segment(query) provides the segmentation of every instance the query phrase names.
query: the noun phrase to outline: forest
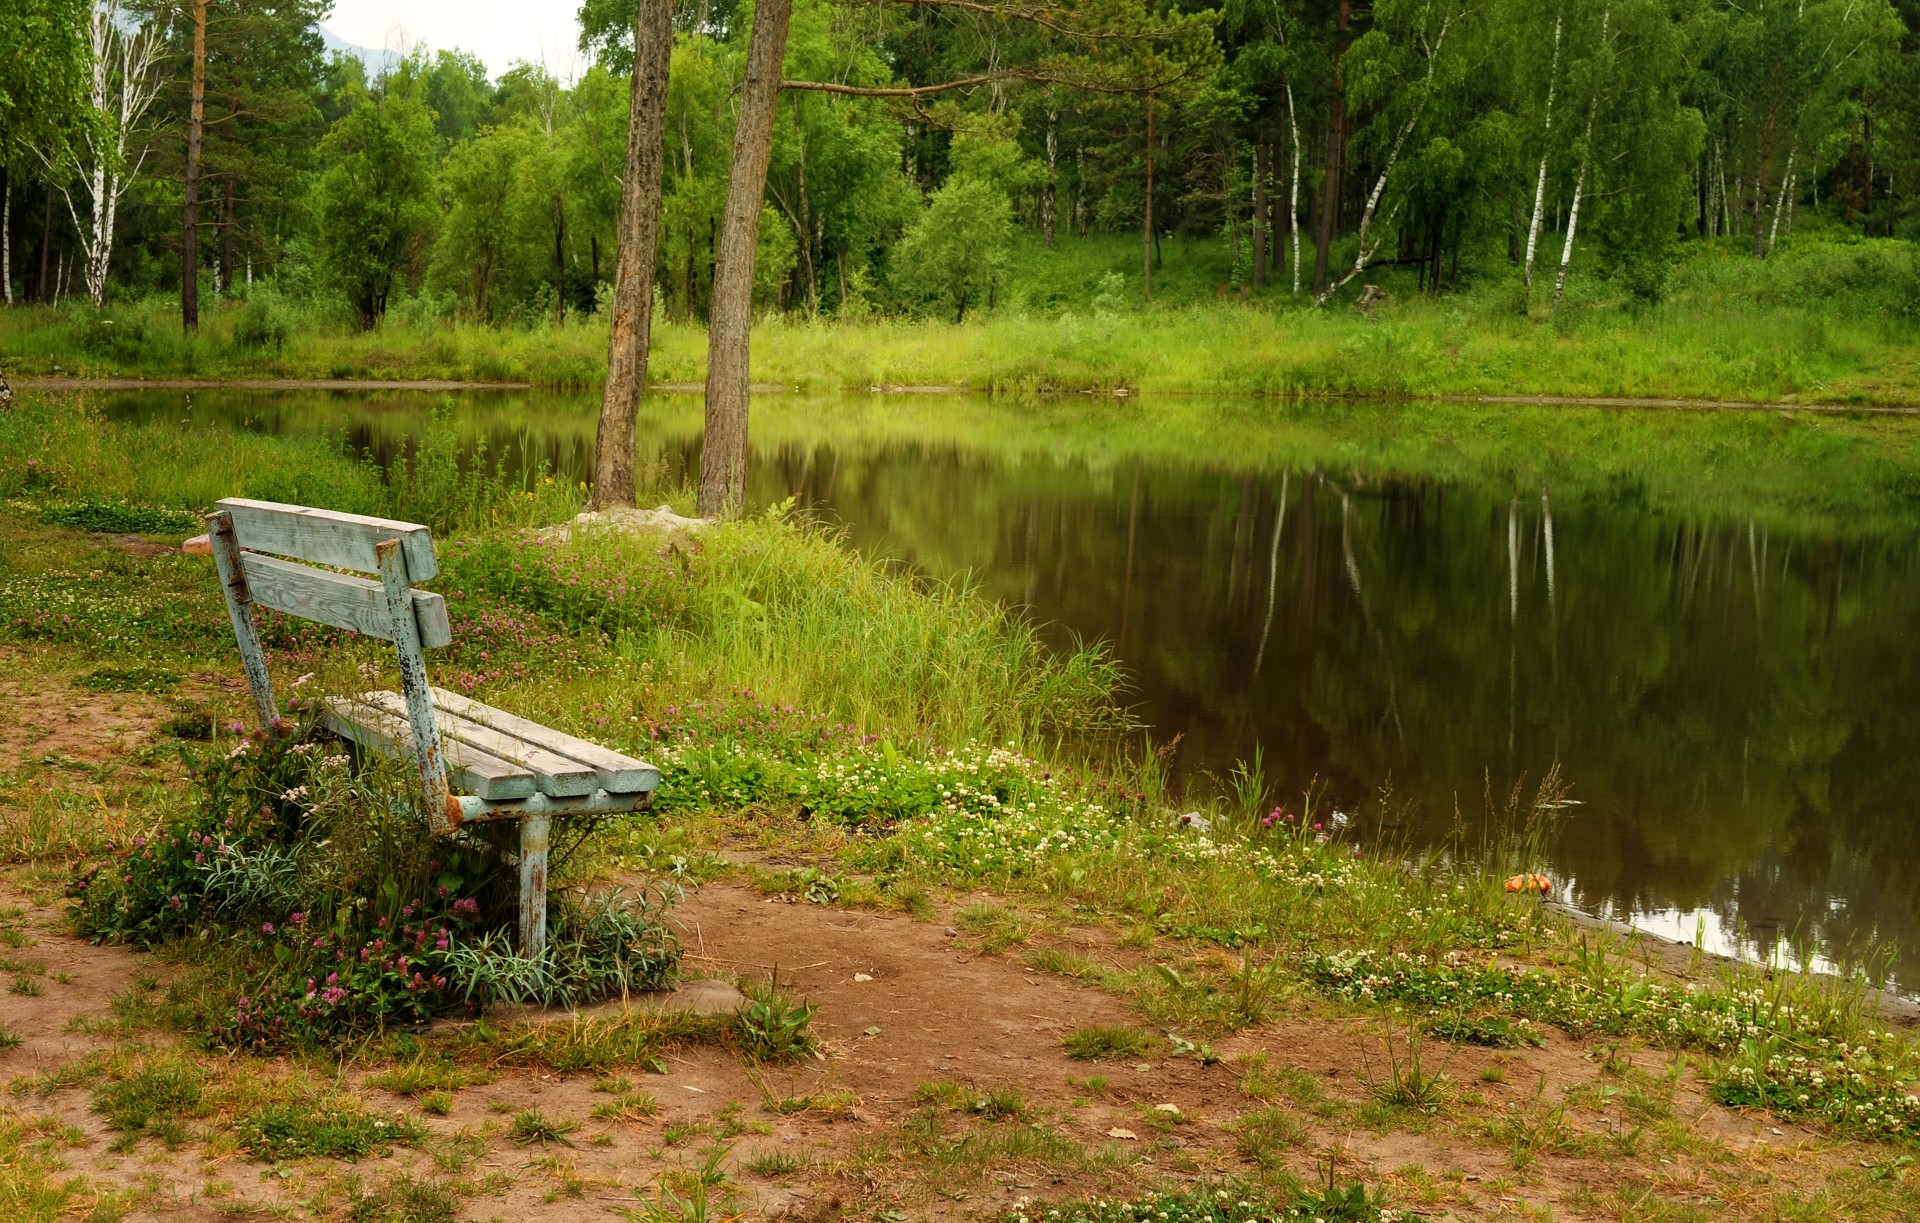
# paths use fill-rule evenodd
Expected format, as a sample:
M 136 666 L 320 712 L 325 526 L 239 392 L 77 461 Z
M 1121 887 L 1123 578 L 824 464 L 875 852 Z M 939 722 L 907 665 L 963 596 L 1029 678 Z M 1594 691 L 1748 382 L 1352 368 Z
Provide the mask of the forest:
M 1827 241 L 1909 235 L 1920 141 L 1919 17 L 1904 0 L 1377 0 L 1228 0 L 1217 9 L 1153 0 L 898 0 L 873 4 L 796 0 L 791 8 L 752 276 L 755 315 L 931 318 L 1143 304 L 1174 297 L 1322 307 L 1384 277 L 1402 295 L 1519 286 L 1521 304 L 1553 305 L 1583 276 L 1627 300 L 1658 300 L 1689 252 L 1708 248 L 1764 260 L 1799 229 Z M 326 0 L 19 0 L 0 21 L 0 277 L 8 303 L 180 298 L 190 328 L 202 302 L 255 301 L 245 319 L 264 344 L 308 320 L 373 329 L 386 317 L 527 326 L 604 309 L 614 280 L 636 19 L 634 0 L 585 0 L 579 15 L 592 67 L 569 82 L 528 61 L 493 77 L 473 55 L 419 47 L 371 73 L 363 58 L 323 47 Z M 707 319 L 754 11 L 730 0 L 676 6 L 663 125 L 655 293 L 663 322 Z

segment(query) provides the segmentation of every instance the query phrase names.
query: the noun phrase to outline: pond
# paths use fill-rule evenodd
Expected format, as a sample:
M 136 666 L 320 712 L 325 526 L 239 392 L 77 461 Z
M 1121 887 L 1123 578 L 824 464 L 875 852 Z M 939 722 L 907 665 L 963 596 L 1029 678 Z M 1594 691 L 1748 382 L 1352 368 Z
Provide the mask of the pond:
M 1026 608 L 1055 640 L 1105 639 L 1129 669 L 1139 714 L 1184 770 L 1225 773 L 1256 755 L 1277 800 L 1318 786 L 1324 808 L 1369 812 L 1368 831 L 1419 853 L 1484 834 L 1490 803 L 1557 764 L 1574 800 L 1545 838 L 1551 873 L 1570 904 L 1720 951 L 1871 967 L 1910 991 L 1920 982 L 1920 827 L 1914 781 L 1920 750 L 1920 424 L 1884 419 L 1407 404 L 1265 404 L 1197 399 L 1012 401 L 947 396 L 773 396 L 756 400 L 751 491 L 756 506 L 786 499 L 845 528 L 855 545 Z M 265 430 L 331 429 L 388 461 L 423 429 L 440 396 L 140 392 L 105 397 L 110 414 Z M 516 467 L 585 475 L 597 401 L 584 394 L 471 393 L 445 402 L 463 436 Z M 670 474 L 698 470 L 699 400 L 668 394 L 643 408 L 643 443 Z

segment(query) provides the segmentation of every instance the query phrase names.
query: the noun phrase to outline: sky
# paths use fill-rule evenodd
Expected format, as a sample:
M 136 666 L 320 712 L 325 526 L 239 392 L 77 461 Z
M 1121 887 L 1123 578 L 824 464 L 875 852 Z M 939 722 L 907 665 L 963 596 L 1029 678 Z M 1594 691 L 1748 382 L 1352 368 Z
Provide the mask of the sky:
M 403 52 L 420 42 L 433 50 L 463 50 L 476 54 L 496 78 L 516 61 L 542 62 L 562 80 L 571 80 L 588 64 L 578 50 L 578 0 L 335 0 L 333 12 L 321 25 L 343 40 L 369 49 Z

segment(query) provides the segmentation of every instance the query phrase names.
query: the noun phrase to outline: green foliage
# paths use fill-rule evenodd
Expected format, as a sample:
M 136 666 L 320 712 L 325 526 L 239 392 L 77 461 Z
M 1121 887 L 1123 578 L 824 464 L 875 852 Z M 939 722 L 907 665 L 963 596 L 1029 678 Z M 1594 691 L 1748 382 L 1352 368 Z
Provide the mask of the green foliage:
M 178 672 L 145 665 L 136 665 L 127 667 L 101 667 L 76 679 L 76 686 L 89 691 L 167 693 L 177 687 L 183 678 Z
M 105 1117 L 109 1125 L 133 1138 L 149 1130 L 172 1144 L 184 1136 L 179 1128 L 182 1121 L 206 1114 L 204 1073 L 193 1063 L 181 1060 L 149 1060 L 96 1089 L 91 1106 Z
M 1544 1045 L 1544 1037 L 1530 1028 L 1524 1019 L 1517 1023 L 1503 1016 L 1489 1016 L 1473 1018 L 1448 1016 L 1434 1021 L 1427 1029 L 1432 1036 L 1449 1042 L 1495 1048 L 1538 1047 Z
M 1258 1220 L 1315 1220 L 1319 1223 L 1373 1223 L 1399 1217 L 1391 1212 L 1383 1213 L 1380 1197 L 1358 1184 L 1299 1194 L 1291 1199 L 1276 1200 L 1264 1193 L 1237 1184 L 1228 1188 L 1201 1188 L 1132 1200 L 1101 1197 L 1068 1203 L 1023 1205 L 1001 1216 L 1003 1223 L 1233 1223 L 1254 1223 Z
M 572 1146 L 566 1135 L 579 1128 L 579 1122 L 550 1119 L 537 1110 L 529 1109 L 516 1113 L 508 1130 L 508 1137 L 519 1145 L 556 1142 Z
M 435 138 L 432 112 L 406 92 L 390 91 L 380 96 L 364 98 L 328 132 L 318 151 L 327 167 L 316 182 L 313 205 L 322 249 L 332 284 L 348 298 L 365 328 L 372 328 L 385 313 L 395 289 L 405 289 L 415 248 L 431 222 L 429 195 Z
M 150 534 L 185 534 L 204 528 L 204 521 L 193 512 L 172 508 L 134 503 L 119 499 L 72 499 L 41 502 L 33 507 L 42 521 L 92 532 Z
M 742 1049 L 750 1060 L 757 1063 L 791 1061 L 814 1055 L 819 1045 L 809 1028 L 817 1008 L 811 1003 L 794 1001 L 775 980 L 748 988 L 749 1001 L 738 1012 L 736 1019 Z
M 1153 1046 L 1153 1040 L 1149 1034 L 1134 1028 L 1105 1026 L 1093 1026 L 1076 1029 L 1062 1040 L 1069 1057 L 1084 1060 L 1107 1059 L 1118 1060 L 1135 1060 L 1147 1054 Z
M 394 1145 L 415 1145 L 427 1135 L 424 1128 L 399 1113 L 389 1117 L 372 1116 L 354 1105 L 325 1101 L 300 1100 L 265 1105 L 241 1119 L 238 1126 L 242 1146 L 257 1159 L 273 1161 L 311 1157 L 352 1160 L 387 1152 Z
M 933 195 L 928 209 L 905 234 L 894 254 L 892 272 L 895 288 L 902 298 L 941 312 L 952 310 L 955 323 L 963 322 L 969 305 L 989 304 L 1006 266 L 1011 225 L 1010 211 L 1004 191 L 988 178 L 957 175 Z
M 15 163 L 36 146 L 44 152 L 57 152 L 66 141 L 84 132 L 93 119 L 88 102 L 88 74 L 91 58 L 85 36 L 93 7 L 89 0 L 20 0 L 10 4 L 6 20 L 0 23 L 0 167 Z
M 215 922 L 223 927 L 233 978 L 224 1013 L 206 1016 L 221 1041 L 234 1047 L 269 1049 L 327 1043 L 495 1000 L 578 1002 L 660 986 L 672 979 L 679 951 L 660 916 L 673 897 L 665 892 L 631 902 L 618 893 L 555 903 L 548 948 L 534 961 L 512 951 L 516 878 L 483 838 L 462 845 L 435 842 L 402 794 L 406 780 L 358 769 L 305 733 L 253 734 L 197 764 L 197 804 L 147 837 L 74 875 L 75 927 L 86 937 L 153 946 Z

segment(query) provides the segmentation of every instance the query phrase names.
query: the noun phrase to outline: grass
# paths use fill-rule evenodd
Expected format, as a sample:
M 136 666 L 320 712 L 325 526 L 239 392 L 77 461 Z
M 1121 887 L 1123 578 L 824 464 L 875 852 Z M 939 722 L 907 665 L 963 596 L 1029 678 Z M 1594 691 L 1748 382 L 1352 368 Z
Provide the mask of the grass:
M 527 1109 L 515 1114 L 507 1132 L 512 1141 L 524 1146 L 539 1143 L 559 1143 L 565 1145 L 573 1145 L 566 1136 L 579 1128 L 580 1122 L 571 1120 L 558 1120 L 548 1117 L 536 1109 Z
M 299 1101 L 265 1105 L 241 1119 L 237 1127 L 242 1146 L 257 1158 L 272 1161 L 308 1157 L 354 1160 L 385 1151 L 394 1145 L 416 1145 L 424 1136 L 424 1129 L 404 1115 L 373 1116 L 355 1106 L 327 1101 Z
M 673 596 L 560 596 L 524 577 L 550 553 L 490 531 L 505 564 L 448 551 L 451 604 L 490 596 L 531 627 L 494 648 L 533 672 L 497 671 L 477 685 L 486 698 L 668 765 L 658 822 L 602 829 L 565 879 L 586 880 L 624 864 L 755 881 L 714 854 L 779 851 L 778 891 L 822 905 L 952 910 L 969 939 L 1017 947 L 1023 963 L 1114 994 L 1134 1020 L 1068 1032 L 1061 1050 L 1084 1059 L 1150 1060 L 1154 1075 L 1106 1069 L 1068 1106 L 1053 1083 L 996 1084 L 991 1066 L 947 1070 L 875 1124 L 841 1125 L 897 1103 L 856 1097 L 813 1029 L 814 1000 L 763 978 L 739 1014 L 707 1017 L 636 1007 L 600 1018 L 384 1033 L 275 1062 L 221 1050 L 205 1004 L 221 987 L 214 936 L 168 945 L 174 984 L 127 992 L 98 1032 L 119 1045 L 14 1084 L 15 1103 L 86 1089 L 125 1146 L 145 1136 L 268 1161 L 353 1161 L 412 1145 L 437 1179 L 340 1181 L 331 1200 L 355 1218 L 486 1215 L 484 1198 L 513 1183 L 481 1158 L 507 1144 L 565 1146 L 582 1124 L 488 1090 L 493 1078 L 573 1078 L 599 1089 L 589 1140 L 680 1168 L 655 1205 L 706 1192 L 736 1138 L 772 1132 L 830 1136 L 833 1151 L 751 1152 L 742 1170 L 866 1193 L 875 1215 L 968 1195 L 1005 1176 L 1057 1188 L 1063 1218 L 1118 1219 L 1078 1189 L 1145 1194 L 1175 1217 L 1221 1223 L 1239 1198 L 1152 1197 L 1169 1179 L 1231 1174 L 1258 1180 L 1264 1218 L 1309 1206 L 1333 1218 L 1442 1189 L 1441 1171 L 1362 1185 L 1311 1168 L 1316 1151 L 1353 1123 L 1493 1153 L 1524 1183 L 1553 1161 L 1672 1157 L 1724 1187 L 1760 1166 L 1683 1132 L 1674 1102 L 1683 1085 L 1761 1118 L 1799 1118 L 1819 1137 L 1776 1200 L 1869 1201 L 1847 1177 L 1905 1176 L 1893 1158 L 1918 1143 L 1891 1091 L 1920 1072 L 1920 1049 L 1878 1022 L 1857 984 L 1734 968 L 1688 992 L 1504 891 L 1474 847 L 1407 868 L 1399 853 L 1262 824 L 1248 795 L 1169 782 L 1152 755 L 1112 744 L 1114 690 L 1096 659 L 1047 651 L 1021 622 L 959 590 L 926 587 L 854 555 L 838 537 L 768 518 L 713 530 L 697 553 L 667 560 L 589 540 L 567 562 L 667 568 Z M 0 515 L 9 584 L 67 583 L 77 624 L 47 637 L 0 616 L 6 678 L 89 674 L 134 648 L 185 677 L 233 666 L 207 573 L 169 556 L 143 558 L 17 507 Z M 36 791 L 63 797 L 1 826 L 18 843 L 17 882 L 52 891 L 102 841 L 148 829 L 181 799 L 177 763 L 41 763 L 0 780 L 0 798 Z M 1266 1026 L 1281 1016 L 1351 1042 L 1347 1026 L 1374 1033 L 1360 1084 L 1257 1053 L 1222 1066 L 1213 1050 L 1277 1043 Z M 635 1084 L 695 1050 L 751 1067 L 763 1108 Z M 1598 1077 L 1564 1096 L 1526 1094 L 1533 1032 L 1551 1027 L 1584 1044 Z M 1445 1077 L 1434 1039 L 1487 1045 L 1521 1090 Z M 573 1195 L 593 1153 L 542 1155 L 543 1191 Z M 17 1183 L 62 1192 L 34 1151 L 0 1151 Z M 1164 1113 L 1160 1082 L 1206 1084 L 1202 1112 Z M 389 1116 L 351 1095 L 351 1082 L 411 1097 L 417 1107 Z M 146 434 L 84 421 L 78 428 L 102 446 L 139 445 Z M 915 1025 L 912 1012 L 875 1016 L 874 1050 Z M 1889 1219 L 1913 1199 L 1902 1178 L 1872 1210 Z M 130 586 L 166 614 L 129 615 L 114 593 Z M 296 645 L 350 672 L 369 654 Z M 1066 928 L 1095 932 L 1090 946 L 1044 945 Z M 199 753 L 233 750 L 218 717 Z M 155 1028 L 180 1034 L 166 1053 L 143 1048 Z M 1638 1069 L 1655 1048 L 1672 1075 Z M 1137 1130 L 1138 1146 L 1103 1136 L 1122 1125 Z M 1649 1201 L 1682 1201 L 1664 1181 Z M 1207 833 L 1176 817 L 1203 811 Z
M 1063 1040 L 1064 1048 L 1070 1057 L 1082 1060 L 1110 1059 L 1115 1060 L 1136 1060 L 1150 1052 L 1154 1045 L 1153 1038 L 1149 1034 L 1134 1028 L 1110 1026 L 1091 1026 L 1073 1030 Z
M 1167 256 L 1152 309 L 1138 306 L 1138 245 L 1123 237 L 1065 238 L 1054 253 L 1024 243 L 1000 308 L 960 324 L 891 319 L 848 321 L 770 316 L 755 327 L 754 379 L 825 390 L 893 384 L 952 386 L 991 391 L 1136 389 L 1292 395 L 1552 394 L 1920 403 L 1920 387 L 1905 356 L 1913 341 L 1916 263 L 1906 243 L 1822 233 L 1810 225 L 1764 261 L 1752 260 L 1734 240 L 1687 243 L 1660 302 L 1642 303 L 1583 269 L 1561 308 L 1525 310 L 1517 271 L 1498 261 L 1472 276 L 1464 292 L 1429 298 L 1416 293 L 1411 273 L 1383 267 L 1368 275 L 1390 292 L 1386 305 L 1367 318 L 1341 304 L 1319 312 L 1294 305 L 1280 285 L 1245 303 L 1215 300 L 1215 285 L 1224 279 L 1224 239 L 1184 242 Z M 284 302 L 292 330 L 280 352 L 263 353 L 232 342 L 242 303 L 218 302 L 204 313 L 199 339 L 181 336 L 172 299 L 111 305 L 103 328 L 86 308 L 15 307 L 0 318 L 0 342 L 12 373 L 70 372 L 214 377 L 447 378 L 586 387 L 604 376 L 605 327 L 594 315 L 520 330 L 395 316 L 371 334 Z M 705 377 L 705 332 L 696 326 L 656 319 L 651 367 L 654 381 L 696 383 Z

